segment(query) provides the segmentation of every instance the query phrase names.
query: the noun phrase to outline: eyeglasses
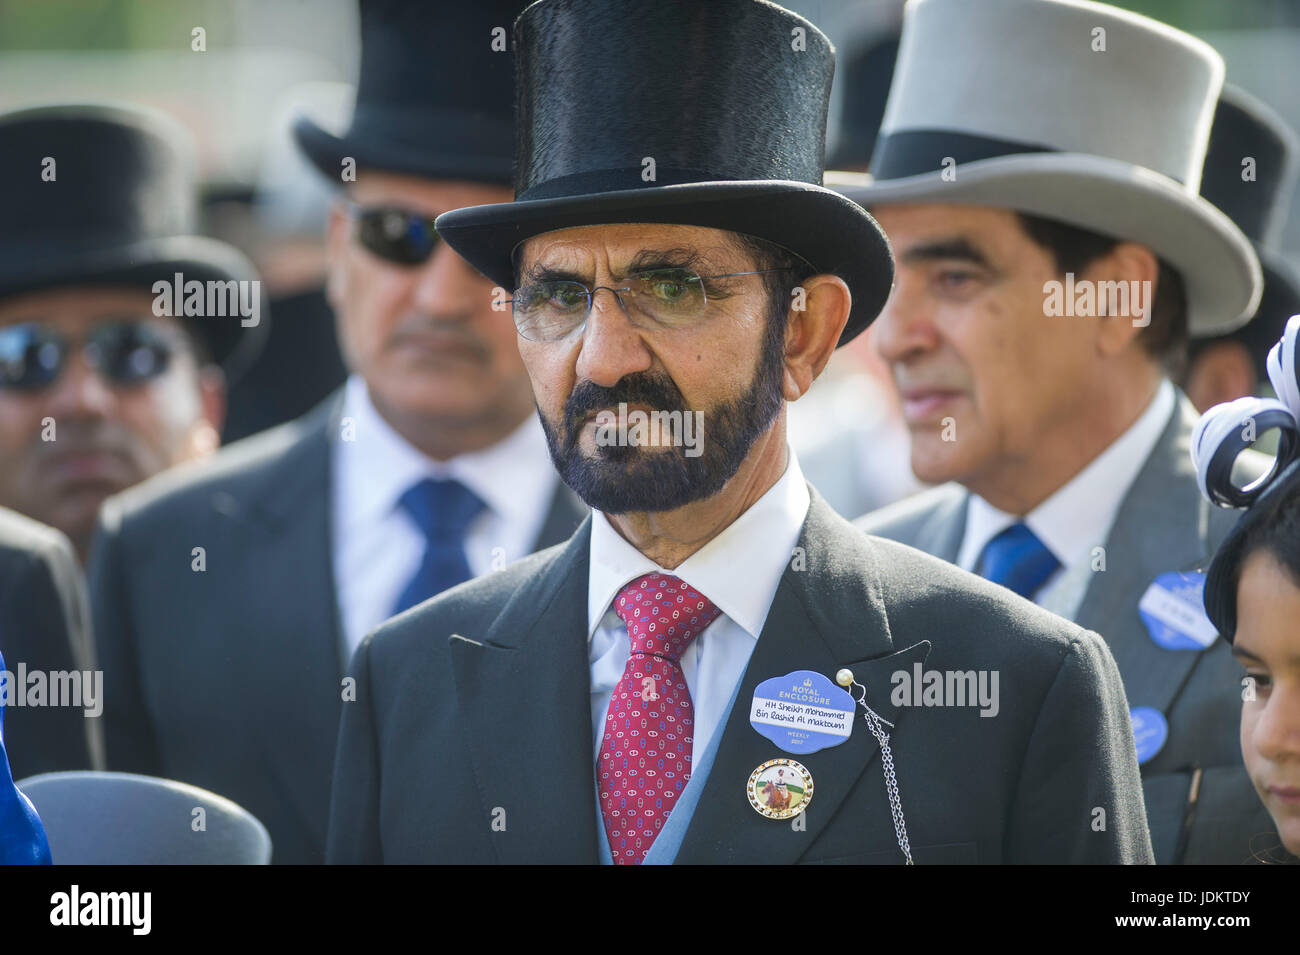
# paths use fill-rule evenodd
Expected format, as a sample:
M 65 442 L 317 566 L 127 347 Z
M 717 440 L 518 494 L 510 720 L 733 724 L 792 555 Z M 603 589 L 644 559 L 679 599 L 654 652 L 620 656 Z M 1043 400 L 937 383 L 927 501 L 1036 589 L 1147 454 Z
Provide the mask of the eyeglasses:
M 154 326 L 142 320 L 124 320 L 98 325 L 86 336 L 82 351 L 90 365 L 112 384 L 123 386 L 137 385 L 163 375 L 179 347 Z M 0 389 L 34 391 L 54 384 L 65 367 L 74 345 L 48 326 L 37 323 L 25 323 L 0 328 Z
M 705 285 L 708 280 L 792 270 L 784 268 L 701 276 L 687 268 L 676 267 L 641 271 L 627 276 L 620 287 L 598 286 L 592 289 L 580 282 L 568 280 L 543 281 L 526 285 L 516 291 L 513 298 L 514 318 L 519 335 L 530 341 L 549 342 L 562 339 L 585 324 L 595 293 L 603 288 L 612 292 L 633 324 L 646 328 L 679 328 L 697 321 L 703 316 L 708 302 Z
M 376 256 L 393 263 L 404 265 L 417 265 L 427 261 L 438 245 L 438 237 L 434 227 L 434 219 L 400 207 L 363 207 L 351 202 L 347 208 L 357 223 L 356 238 L 361 245 Z

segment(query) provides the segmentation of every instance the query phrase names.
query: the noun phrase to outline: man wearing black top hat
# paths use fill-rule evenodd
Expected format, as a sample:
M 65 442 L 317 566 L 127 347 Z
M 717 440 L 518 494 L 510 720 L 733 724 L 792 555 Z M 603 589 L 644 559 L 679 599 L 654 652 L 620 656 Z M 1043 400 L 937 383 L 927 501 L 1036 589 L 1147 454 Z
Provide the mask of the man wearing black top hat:
M 1203 412 L 1213 405 L 1253 394 L 1268 379 L 1265 364 L 1268 351 L 1281 335 L 1288 317 L 1300 313 L 1300 282 L 1293 267 L 1280 255 L 1280 240 L 1300 167 L 1300 136 L 1268 106 L 1238 87 L 1225 86 L 1215 112 L 1202 178 L 1201 195 L 1226 214 L 1248 235 L 1259 257 L 1265 282 L 1258 307 L 1248 323 L 1228 333 L 1195 339 L 1190 343 L 1187 366 L 1181 385 L 1196 408 Z
M 444 594 L 368 635 L 351 664 L 358 697 L 344 708 L 331 807 L 329 857 L 332 862 L 716 862 L 1147 861 L 1150 853 L 1119 675 L 1098 637 L 915 550 L 860 535 L 807 485 L 786 442 L 786 403 L 803 395 L 837 348 L 865 329 L 885 301 L 893 278 L 889 247 L 871 217 L 820 184 L 833 49 L 813 24 L 769 2 L 541 0 L 514 24 L 519 57 L 516 201 L 443 214 L 438 232 L 492 279 L 514 287 L 514 322 L 559 472 L 596 510 L 566 543 Z M 920 671 L 998 674 L 1005 691 L 983 716 L 971 705 L 925 706 L 896 687 Z M 710 51 L 683 63 L 681 51 Z
M 224 408 L 223 369 L 236 374 L 254 352 L 265 329 L 261 316 L 207 314 L 207 293 L 186 309 L 183 293 L 218 282 L 255 292 L 253 266 L 235 248 L 195 234 L 196 194 L 186 133 L 165 117 L 132 108 L 72 105 L 23 110 L 0 117 L 4 217 L 0 227 L 0 459 L 0 503 L 65 532 L 85 561 L 103 499 L 182 461 L 207 456 L 216 446 Z M 181 309 L 175 309 L 177 276 L 181 276 Z
M 344 189 L 329 224 L 329 294 L 351 376 L 340 393 L 297 421 L 229 447 L 204 474 L 160 483 L 106 507 L 101 551 L 92 570 L 92 597 L 106 674 L 108 765 L 179 778 L 231 797 L 260 818 L 271 832 L 276 863 L 323 862 L 331 770 L 340 708 L 356 694 L 343 669 L 360 638 L 384 619 L 476 574 L 489 573 L 570 535 L 584 509 L 554 474 L 517 347 L 507 296 L 437 240 L 432 220 L 451 208 L 510 199 L 512 54 L 505 40 L 520 2 L 444 5 L 379 0 L 362 3 L 362 65 L 351 128 L 340 138 L 304 119 L 295 126 L 298 143 L 319 169 Z
M 76 671 L 89 688 L 94 685 L 95 656 L 79 567 L 71 556 L 85 560 L 102 500 L 182 461 L 205 458 L 215 447 L 223 409 L 223 369 L 234 373 L 254 352 L 265 325 L 250 325 L 238 315 L 175 314 L 169 290 L 181 275 L 183 282 L 253 282 L 252 266 L 234 248 L 195 234 L 196 195 L 185 133 L 166 117 L 127 107 L 69 105 L 24 110 L 0 116 L 0 193 L 5 211 L 0 236 L 0 503 L 20 514 L 0 510 L 0 646 L 15 680 L 10 690 Z M 47 771 L 103 767 L 101 719 L 86 717 L 87 707 L 14 705 L 7 716 L 12 766 L 19 777 Z

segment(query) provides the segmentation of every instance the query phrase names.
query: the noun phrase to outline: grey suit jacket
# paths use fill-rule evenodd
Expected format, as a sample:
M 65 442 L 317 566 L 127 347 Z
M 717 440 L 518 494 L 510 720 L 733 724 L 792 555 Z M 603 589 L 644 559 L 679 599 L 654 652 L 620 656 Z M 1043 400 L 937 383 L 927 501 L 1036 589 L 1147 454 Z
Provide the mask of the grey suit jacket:
M 62 532 L 0 507 L 0 651 L 16 685 L 21 665 L 29 672 L 95 671 L 96 664 L 84 583 L 72 546 Z M 46 772 L 103 768 L 103 740 L 100 717 L 86 717 L 87 706 L 7 706 L 4 721 L 5 744 L 15 780 Z
M 232 445 L 207 462 L 170 472 L 106 502 L 91 562 L 91 592 L 108 697 L 105 717 L 109 768 L 174 778 L 208 788 L 243 805 L 269 828 L 276 863 L 323 863 L 331 772 L 342 696 L 341 633 L 331 557 L 330 453 L 341 405 L 337 394 L 305 417 Z M 540 548 L 566 538 L 581 521 L 586 508 L 561 485 L 537 543 Z M 196 547 L 203 547 L 206 570 L 195 571 Z
M 1158 863 L 1240 863 L 1254 860 L 1253 852 L 1278 845 L 1278 837 L 1244 770 L 1238 738 L 1243 673 L 1222 638 L 1201 652 L 1163 649 L 1151 639 L 1138 613 L 1139 600 L 1157 576 L 1167 571 L 1204 570 L 1238 515 L 1207 504 L 1199 493 L 1188 449 L 1197 413 L 1180 391 L 1177 407 L 1122 503 L 1105 543 L 1106 569 L 1094 574 L 1074 619 L 1105 637 L 1123 676 L 1129 704 L 1157 708 L 1168 721 L 1169 735 L 1164 747 L 1141 768 L 1152 842 Z M 906 543 L 949 561 L 956 561 L 965 527 L 968 491 L 956 485 L 946 485 L 860 518 L 855 524 L 865 531 Z
M 744 786 L 756 766 L 782 753 L 748 724 L 749 702 L 759 681 L 804 668 L 832 676 L 850 666 L 878 714 L 895 724 L 890 747 L 915 862 L 1146 862 L 1151 858 L 1123 688 L 1101 638 L 988 583 L 910 548 L 861 535 L 815 493 L 798 542 L 807 560 L 787 566 L 724 727 L 713 765 L 677 855 L 678 863 L 901 863 L 876 740 L 859 716 L 847 742 L 799 758 L 815 778 L 804 830 L 760 816 L 748 804 Z M 358 698 L 344 705 L 331 804 L 328 859 L 338 863 L 597 863 L 598 845 L 587 631 L 589 519 L 567 543 L 454 589 L 388 622 L 365 639 L 352 660 Z M 911 707 L 892 703 L 893 675 L 923 662 L 927 670 L 988 670 L 1000 673 L 1000 710 L 984 718 L 975 707 Z

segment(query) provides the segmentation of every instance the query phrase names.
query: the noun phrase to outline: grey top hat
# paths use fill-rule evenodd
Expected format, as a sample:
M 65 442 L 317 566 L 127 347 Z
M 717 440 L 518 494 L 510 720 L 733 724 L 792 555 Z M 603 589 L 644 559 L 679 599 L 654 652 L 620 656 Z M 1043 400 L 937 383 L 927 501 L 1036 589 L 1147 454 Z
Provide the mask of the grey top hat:
M 1261 267 L 1249 240 L 1229 218 L 1198 194 L 1211 121 L 1224 76 L 1223 59 L 1204 42 L 1156 21 L 1106 5 L 1075 0 L 910 0 L 906 9 L 899 58 L 869 175 L 828 172 L 825 182 L 868 207 L 888 203 L 967 203 L 1014 209 L 1145 245 L 1179 271 L 1188 290 L 1189 328 L 1193 335 L 1218 334 L 1243 324 L 1256 308 L 1262 287 Z

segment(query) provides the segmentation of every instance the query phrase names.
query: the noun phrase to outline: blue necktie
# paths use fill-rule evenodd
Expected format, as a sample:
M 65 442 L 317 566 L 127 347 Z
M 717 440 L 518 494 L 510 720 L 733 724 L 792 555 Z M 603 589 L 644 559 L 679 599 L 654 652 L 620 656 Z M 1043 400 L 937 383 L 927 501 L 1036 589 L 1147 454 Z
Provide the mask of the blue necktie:
M 486 505 L 475 494 L 457 481 L 425 479 L 408 488 L 398 503 L 413 519 L 426 537 L 426 549 L 421 563 L 398 599 L 393 612 L 397 614 L 472 577 L 464 547 L 464 538 L 469 525 Z
M 1016 523 L 996 535 L 986 546 L 981 557 L 979 573 L 985 578 L 1008 588 L 1023 597 L 1030 599 L 1061 565 L 1045 544 L 1023 523 Z

